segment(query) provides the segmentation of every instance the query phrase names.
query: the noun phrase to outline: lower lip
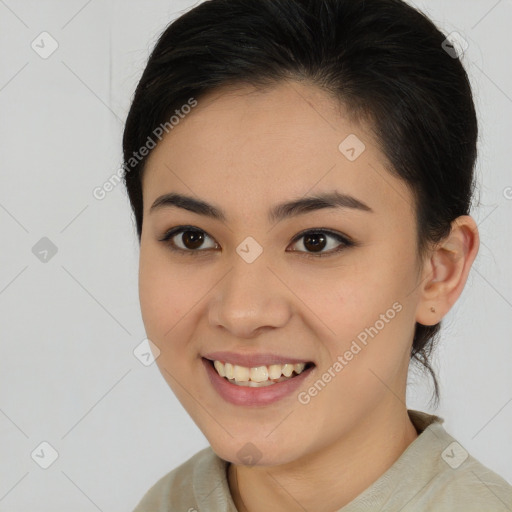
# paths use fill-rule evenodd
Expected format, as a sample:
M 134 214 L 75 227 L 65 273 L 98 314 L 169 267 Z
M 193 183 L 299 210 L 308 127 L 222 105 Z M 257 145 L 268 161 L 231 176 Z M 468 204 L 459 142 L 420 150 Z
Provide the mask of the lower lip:
M 291 394 L 307 379 L 311 372 L 315 367 L 313 366 L 305 370 L 300 374 L 284 381 L 263 387 L 257 388 L 244 386 L 240 386 L 231 383 L 225 378 L 220 376 L 209 361 L 202 357 L 203 366 L 205 366 L 208 376 L 214 388 L 224 400 L 233 404 L 249 406 L 258 405 L 265 405 L 273 403 Z

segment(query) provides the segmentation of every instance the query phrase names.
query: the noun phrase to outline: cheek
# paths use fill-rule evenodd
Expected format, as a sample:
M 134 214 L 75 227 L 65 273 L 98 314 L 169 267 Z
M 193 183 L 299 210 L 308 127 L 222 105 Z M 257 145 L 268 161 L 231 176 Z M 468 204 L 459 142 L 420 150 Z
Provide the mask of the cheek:
M 186 316 L 200 296 L 201 290 L 191 273 L 176 265 L 171 265 L 156 251 L 141 249 L 139 268 L 139 297 L 142 317 L 147 334 L 159 347 L 169 345 L 180 325 L 180 320 Z
M 414 308 L 403 300 L 397 300 L 398 292 L 392 289 L 388 290 L 383 289 L 377 294 L 373 286 L 362 286 L 359 280 L 354 287 L 349 280 L 329 298 L 316 297 L 316 307 L 324 306 L 327 313 L 323 319 L 329 318 L 329 326 L 335 333 L 328 334 L 320 340 L 326 350 L 313 388 L 305 389 L 305 399 L 312 398 L 307 410 L 311 417 L 323 418 L 328 410 L 328 423 L 349 428 L 351 422 L 363 416 L 375 408 L 387 397 L 399 392 L 400 386 L 408 367 L 411 340 L 414 330 Z M 325 424 L 326 433 L 331 428 Z
M 191 378 L 190 359 L 195 357 L 194 348 L 189 342 L 197 323 L 198 303 L 207 291 L 206 285 L 201 283 L 195 274 L 177 265 L 172 265 L 158 254 L 151 255 L 149 251 L 141 251 L 139 271 L 139 297 L 143 321 L 147 337 L 157 346 L 160 352 L 156 359 L 156 363 L 163 377 L 182 404 L 188 404 L 187 409 L 193 409 L 194 403 L 190 401 L 189 393 L 193 391 L 194 382 Z
M 395 319 L 397 306 L 393 310 L 393 306 L 397 301 L 403 306 L 406 293 L 405 278 L 403 286 L 399 276 L 393 270 L 380 268 L 375 265 L 360 265 L 341 268 L 333 268 L 325 272 L 303 272 L 290 275 L 287 282 L 292 284 L 293 291 L 316 316 L 319 321 L 319 325 L 323 324 L 326 338 L 338 340 L 342 346 L 347 339 L 355 337 L 366 328 L 374 325 L 381 315 L 389 312 L 388 317 Z
M 415 266 L 403 258 L 400 262 L 396 256 L 388 259 L 375 258 L 370 262 L 361 257 L 355 265 L 331 269 L 322 276 L 318 272 L 308 277 L 307 273 L 303 273 L 301 279 L 294 282 L 294 290 L 315 313 L 320 322 L 316 322 L 320 329 L 314 329 L 318 338 L 324 346 L 328 357 L 322 362 L 326 371 L 340 357 L 344 360 L 342 364 L 350 371 L 342 371 L 357 385 L 363 385 L 368 382 L 369 368 L 373 368 L 377 376 L 382 372 L 387 380 L 401 368 L 408 356 L 414 330 L 415 298 L 410 292 L 414 282 Z

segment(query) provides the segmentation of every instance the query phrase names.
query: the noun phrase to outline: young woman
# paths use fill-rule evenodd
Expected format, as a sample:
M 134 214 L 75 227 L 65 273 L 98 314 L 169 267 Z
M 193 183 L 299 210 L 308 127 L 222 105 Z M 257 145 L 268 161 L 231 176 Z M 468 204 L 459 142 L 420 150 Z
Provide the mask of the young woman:
M 125 180 L 136 222 L 140 246 L 139 291 L 144 324 L 163 376 L 211 445 L 159 480 L 140 501 L 136 512 L 191 511 L 238 512 L 281 511 L 512 511 L 512 486 L 476 460 L 444 430 L 440 417 L 407 409 L 405 401 L 407 374 L 411 357 L 430 371 L 429 353 L 442 321 L 462 292 L 480 244 L 476 224 L 469 214 L 473 191 L 477 125 L 470 84 L 452 43 L 423 15 L 400 0 L 208 0 L 175 20 L 160 37 L 136 90 L 124 133 Z

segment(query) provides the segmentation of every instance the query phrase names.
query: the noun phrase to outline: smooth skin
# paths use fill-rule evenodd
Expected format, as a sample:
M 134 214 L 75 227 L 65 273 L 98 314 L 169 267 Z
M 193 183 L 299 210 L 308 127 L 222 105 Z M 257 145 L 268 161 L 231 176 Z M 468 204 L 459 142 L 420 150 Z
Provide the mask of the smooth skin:
M 201 98 L 196 108 L 156 146 L 148 159 L 143 177 L 143 225 L 140 249 L 139 294 L 146 334 L 161 352 L 156 361 L 165 379 L 218 455 L 229 462 L 228 481 L 238 511 L 259 512 L 271 508 L 273 512 L 308 510 L 331 512 L 349 503 L 389 468 L 417 436 L 405 405 L 406 382 L 415 322 L 430 326 L 440 321 L 460 296 L 479 247 L 478 231 L 472 216 L 463 216 L 454 221 L 451 234 L 421 259 L 417 253 L 414 197 L 406 184 L 385 169 L 390 166 L 368 127 L 350 118 L 343 108 L 315 85 L 292 81 L 261 90 L 248 85 L 219 89 Z M 365 329 L 370 327 L 397 302 L 403 307 L 308 404 L 300 404 L 296 393 L 266 406 L 237 406 L 224 401 L 211 386 L 200 356 L 220 349 L 243 353 L 272 352 L 315 362 L 316 366 L 298 391 L 307 391 Z M 267 213 L 276 204 L 333 190 L 353 196 L 371 208 L 371 212 L 352 208 L 322 208 L 271 223 Z M 174 206 L 149 210 L 160 195 L 173 192 L 205 201 L 225 212 L 225 222 Z M 300 231 L 322 228 L 339 233 L 356 244 L 346 246 L 328 234 L 321 258 L 304 237 L 295 240 Z M 183 225 L 203 230 L 204 242 L 199 248 L 180 234 L 171 239 L 181 252 L 171 250 L 171 241 L 160 241 L 171 228 Z M 337 148 L 349 134 L 355 134 L 367 147 L 354 162 Z M 248 264 L 235 250 L 250 235 L 264 250 L 254 262 Z M 262 454 L 253 466 L 244 466 L 236 453 L 250 441 Z

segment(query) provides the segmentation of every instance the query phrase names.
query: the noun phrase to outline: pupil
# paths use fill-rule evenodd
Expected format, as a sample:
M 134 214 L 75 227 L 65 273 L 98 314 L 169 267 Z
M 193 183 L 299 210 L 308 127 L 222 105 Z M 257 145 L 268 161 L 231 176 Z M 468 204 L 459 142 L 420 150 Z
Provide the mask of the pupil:
M 194 231 L 187 231 L 182 234 L 182 240 L 185 246 L 189 249 L 195 249 L 201 246 L 204 238 L 202 233 Z
M 312 250 L 314 252 L 318 252 L 322 250 L 325 246 L 326 238 L 323 234 L 319 233 L 320 234 L 310 234 L 305 237 L 304 245 L 308 250 Z

